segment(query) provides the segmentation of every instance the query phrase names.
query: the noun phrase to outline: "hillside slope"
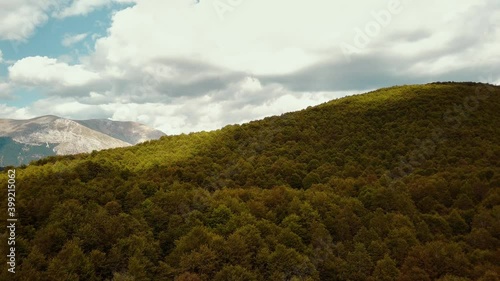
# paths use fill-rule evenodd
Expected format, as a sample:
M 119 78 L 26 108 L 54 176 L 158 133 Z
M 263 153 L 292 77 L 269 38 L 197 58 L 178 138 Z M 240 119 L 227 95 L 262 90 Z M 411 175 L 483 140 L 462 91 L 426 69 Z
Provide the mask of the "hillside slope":
M 21 280 L 183 280 L 498 280 L 500 270 L 500 116 L 500 86 L 471 83 L 436 83 L 424 85 L 394 87 L 332 101 L 312 108 L 245 124 L 229 126 L 217 131 L 165 137 L 130 147 L 107 150 L 91 154 L 44 158 L 23 169 L 17 169 L 18 192 L 16 207 L 21 224 L 17 233 L 19 257 L 17 277 Z M 7 181 L 7 174 L 0 174 L 1 183 Z

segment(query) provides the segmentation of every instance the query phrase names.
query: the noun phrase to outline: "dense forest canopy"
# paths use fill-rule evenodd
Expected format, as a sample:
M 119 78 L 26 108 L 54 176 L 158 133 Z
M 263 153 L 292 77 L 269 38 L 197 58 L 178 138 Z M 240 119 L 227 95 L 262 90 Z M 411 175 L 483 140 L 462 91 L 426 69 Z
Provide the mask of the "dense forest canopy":
M 0 280 L 260 280 L 500 280 L 500 86 L 475 83 L 433 83 L 428 85 L 398 86 L 336 100 L 300 111 L 267 118 L 241 125 L 231 125 L 216 131 L 166 137 L 131 147 L 63 157 L 50 157 L 16 169 L 18 226 L 16 241 L 17 264 L 15 276 L 4 268 L 0 274 Z M 5 227 L 0 239 L 3 258 L 8 254 L 7 233 Z M 7 186 L 8 175 L 5 169 L 0 175 L 2 186 Z M 7 199 L 2 195 L 2 206 L 7 206 Z M 7 219 L 5 212 L 1 212 L 3 222 Z

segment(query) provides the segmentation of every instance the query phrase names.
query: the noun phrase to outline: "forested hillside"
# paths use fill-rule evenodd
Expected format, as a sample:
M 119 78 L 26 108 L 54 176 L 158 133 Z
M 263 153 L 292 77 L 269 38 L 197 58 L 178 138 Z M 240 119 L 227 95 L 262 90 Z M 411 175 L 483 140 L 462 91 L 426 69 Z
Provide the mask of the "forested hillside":
M 15 275 L 7 272 L 5 264 L 0 274 L 0 280 L 243 280 L 493 280 L 500 279 L 500 87 L 475 83 L 434 83 L 425 85 L 394 87 L 332 101 L 318 106 L 241 125 L 232 125 L 216 131 L 164 137 L 135 146 L 72 156 L 46 158 L 16 170 L 18 224 L 16 242 L 17 265 Z M 4 260 L 7 254 L 7 234 L 5 227 L 0 240 Z M 0 182 L 5 190 L 7 184 L 7 171 L 2 171 Z M 1 204 L 6 210 L 7 200 L 3 194 Z M 6 212 L 2 210 L 0 219 L 6 221 Z

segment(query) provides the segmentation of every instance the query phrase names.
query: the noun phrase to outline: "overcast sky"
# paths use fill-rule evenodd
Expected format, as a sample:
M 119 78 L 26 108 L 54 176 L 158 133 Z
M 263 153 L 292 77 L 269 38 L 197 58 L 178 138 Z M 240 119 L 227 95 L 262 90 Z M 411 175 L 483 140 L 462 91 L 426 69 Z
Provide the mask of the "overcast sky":
M 239 123 L 303 108 L 340 97 L 391 85 L 416 84 L 438 81 L 477 81 L 500 84 L 500 0 L 465 1 L 461 0 L 368 0 L 342 1 L 320 0 L 23 0 L 0 2 L 0 118 L 22 119 L 50 114 L 77 119 L 105 118 L 141 122 L 171 134 L 220 128 L 227 124 Z

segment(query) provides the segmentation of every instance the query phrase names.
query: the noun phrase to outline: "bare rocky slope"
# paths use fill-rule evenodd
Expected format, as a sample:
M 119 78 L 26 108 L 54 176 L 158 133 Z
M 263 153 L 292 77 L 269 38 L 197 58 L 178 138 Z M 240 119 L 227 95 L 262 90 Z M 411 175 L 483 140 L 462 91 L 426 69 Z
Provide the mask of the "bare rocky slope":
M 0 166 L 27 164 L 31 161 L 51 155 L 63 155 L 83 153 L 112 148 L 129 146 L 149 140 L 160 138 L 165 133 L 134 122 L 122 122 L 96 119 L 90 120 L 73 120 L 50 115 L 25 120 L 0 119 Z
M 82 125 L 112 137 L 123 141 L 132 144 L 137 144 L 146 141 L 154 139 L 158 139 L 166 134 L 158 130 L 149 127 L 143 124 L 135 122 L 125 121 L 115 121 L 104 119 L 93 119 L 89 120 L 74 120 Z

